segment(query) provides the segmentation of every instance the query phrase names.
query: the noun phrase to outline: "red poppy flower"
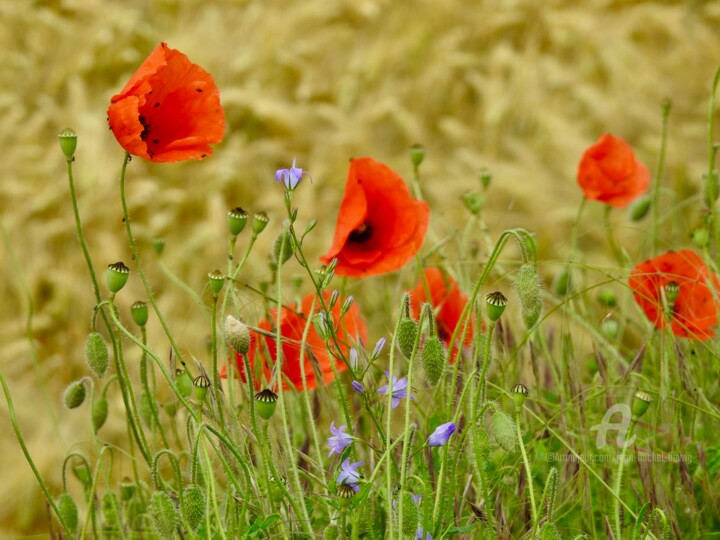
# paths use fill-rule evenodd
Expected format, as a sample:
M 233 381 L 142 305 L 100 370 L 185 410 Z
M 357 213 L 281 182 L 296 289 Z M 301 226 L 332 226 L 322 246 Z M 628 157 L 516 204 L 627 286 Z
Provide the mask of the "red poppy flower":
M 620 138 L 609 134 L 605 134 L 600 137 L 599 141 L 585 151 L 580 161 L 577 176 L 577 180 L 587 199 L 596 200 L 615 207 L 626 207 L 636 198 L 645 192 L 650 180 L 650 173 L 646 166 L 636 159 L 632 149 L 627 142 Z
M 718 299 L 717 295 L 720 290 L 720 283 L 715 275 L 710 272 L 698 255 L 688 249 L 676 252 L 672 251 L 640 263 L 633 268 L 629 280 L 629 285 L 636 301 L 650 321 L 658 328 L 665 328 L 667 321 L 663 309 L 662 292 L 670 282 L 675 282 L 680 288 L 672 307 L 670 326 L 673 333 L 677 336 L 706 340 L 712 337 L 715 332 L 709 328 L 717 324 L 718 316 Z
M 156 162 L 174 162 L 193 158 L 200 159 L 213 153 L 210 145 L 221 142 L 225 127 L 224 112 L 219 100 L 219 92 L 211 76 L 199 66 L 192 64 L 184 54 L 161 43 L 148 57 L 127 83 L 120 93 L 113 97 L 108 112 L 109 125 L 119 143 L 128 153 Z
M 302 337 L 307 323 L 306 315 L 310 310 L 314 297 L 314 293 L 304 297 L 299 311 L 293 306 L 283 307 L 281 314 L 281 328 L 283 359 L 282 367 L 283 381 L 289 381 L 298 391 L 303 389 L 300 355 Z M 326 385 L 334 380 L 334 375 L 331 362 L 335 361 L 335 367 L 338 372 L 347 371 L 347 365 L 340 359 L 334 359 L 328 354 L 325 343 L 311 323 L 307 338 L 304 359 L 304 366 L 308 390 L 317 388 L 319 384 Z M 340 323 L 337 331 L 340 350 L 347 359 L 352 343 L 367 341 L 367 328 L 361 317 L 357 304 L 353 303 L 345 315 L 340 319 L 342 300 L 339 300 L 331 311 L 335 324 Z M 260 387 L 262 375 L 267 380 L 270 375 L 270 366 L 275 363 L 277 356 L 276 338 L 257 334 L 251 331 L 251 346 L 248 356 L 249 363 L 254 373 L 256 387 Z M 261 321 L 258 327 L 269 332 L 274 332 L 277 316 L 277 310 L 271 310 L 270 319 Z M 241 357 L 236 354 L 235 358 L 242 380 L 246 382 L 244 363 Z M 226 369 L 221 369 L 221 376 L 226 377 Z M 330 293 L 325 293 L 325 301 L 329 300 Z M 313 312 L 317 313 L 319 306 L 318 301 Z M 261 358 L 261 365 L 256 365 L 257 358 Z
M 430 302 L 434 308 L 436 324 L 440 340 L 447 345 L 459 321 L 463 310 L 468 301 L 467 295 L 461 291 L 458 285 L 451 276 L 442 272 L 437 268 L 427 268 L 424 272 L 431 298 Z M 428 302 L 424 283 L 422 277 L 410 294 L 410 308 L 412 317 L 418 320 L 423 302 Z M 468 331 L 464 343 L 464 347 L 471 347 L 473 339 L 473 322 L 471 317 Z M 454 362 L 459 347 L 455 345 L 453 353 L 450 357 L 450 363 Z
M 343 201 L 340 207 L 333 243 L 327 253 L 320 258 L 323 263 L 328 265 L 333 258 L 337 258 L 336 275 L 362 277 L 381 274 L 399 269 L 417 252 L 422 245 L 429 221 L 429 208 L 425 202 L 411 197 L 408 187 L 400 176 L 385 165 L 370 158 L 351 159 Z

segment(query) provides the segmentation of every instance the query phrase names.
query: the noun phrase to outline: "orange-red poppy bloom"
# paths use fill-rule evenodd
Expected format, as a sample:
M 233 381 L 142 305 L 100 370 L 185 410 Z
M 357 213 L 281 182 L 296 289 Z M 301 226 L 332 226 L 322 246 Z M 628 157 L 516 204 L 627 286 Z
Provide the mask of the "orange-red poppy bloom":
M 425 279 L 430 295 L 430 301 L 428 299 L 423 278 L 419 279 L 416 286 L 410 293 L 410 308 L 412 317 L 418 320 L 423 303 L 429 302 L 433 305 L 438 336 L 442 342 L 448 345 L 453 333 L 459 322 L 462 312 L 468 301 L 467 295 L 461 291 L 456 281 L 450 275 L 443 273 L 439 268 L 427 268 L 424 272 Z M 463 346 L 471 347 L 473 339 L 473 322 L 471 313 L 469 326 Z M 458 349 L 457 343 L 450 357 L 450 363 L 454 362 Z M 459 342 L 462 326 L 455 341 Z
M 113 97 L 107 114 L 110 127 L 121 146 L 129 153 L 154 162 L 172 162 L 190 159 L 201 159 L 212 153 L 210 145 L 221 142 L 225 127 L 224 112 L 220 103 L 219 92 L 210 74 L 200 67 L 190 62 L 184 54 L 161 43 L 148 57 L 130 79 L 121 92 Z
M 283 357 L 282 366 L 282 374 L 285 384 L 284 388 L 288 387 L 288 382 L 298 390 L 303 390 L 302 368 L 300 360 L 302 337 L 307 324 L 307 315 L 310 311 L 315 295 L 311 294 L 303 299 L 299 310 L 293 305 L 282 308 L 280 325 Z M 335 358 L 328 353 L 325 343 L 311 323 L 308 333 L 304 354 L 304 366 L 307 388 L 312 389 L 329 384 L 335 378 L 331 362 L 335 362 L 335 368 L 339 373 L 347 370 L 347 364 L 341 359 Z M 367 339 L 367 328 L 361 316 L 357 304 L 353 303 L 345 315 L 340 318 L 342 298 L 331 311 L 338 338 L 338 346 L 344 357 L 348 358 L 350 347 L 356 343 L 365 343 Z M 253 372 L 256 387 L 263 386 L 262 378 L 269 379 L 270 369 L 277 359 L 276 338 L 251 332 L 251 347 L 248 353 L 248 361 Z M 270 318 L 259 322 L 258 328 L 274 333 L 277 319 L 277 310 L 271 310 Z M 235 358 L 242 380 L 246 382 L 244 360 L 236 353 Z M 317 313 L 320 306 L 317 300 L 313 312 Z M 226 369 L 221 369 L 221 376 L 226 377 Z M 323 296 L 327 302 L 331 293 L 327 293 Z
M 717 324 L 718 318 L 720 283 L 716 275 L 712 274 L 697 254 L 689 250 L 668 252 L 652 259 L 641 262 L 633 268 L 629 280 L 629 285 L 636 301 L 650 321 L 658 328 L 665 328 L 668 321 L 663 305 L 663 296 L 669 283 L 674 282 L 680 287 L 670 311 L 670 328 L 676 336 L 706 340 L 714 336 L 714 331 L 710 328 Z
M 596 143 L 585 151 L 580 161 L 577 176 L 577 180 L 587 199 L 596 200 L 615 207 L 626 207 L 635 199 L 646 191 L 650 180 L 650 173 L 646 166 L 637 160 L 630 145 L 624 140 L 609 134 L 603 134 Z
M 416 254 L 423 242 L 429 221 L 429 207 L 425 202 L 411 197 L 408 187 L 401 177 L 384 164 L 369 158 L 351 159 L 344 196 L 339 212 L 332 246 L 320 260 L 327 265 L 333 258 L 337 258 L 336 275 L 360 277 L 382 274 L 399 269 Z

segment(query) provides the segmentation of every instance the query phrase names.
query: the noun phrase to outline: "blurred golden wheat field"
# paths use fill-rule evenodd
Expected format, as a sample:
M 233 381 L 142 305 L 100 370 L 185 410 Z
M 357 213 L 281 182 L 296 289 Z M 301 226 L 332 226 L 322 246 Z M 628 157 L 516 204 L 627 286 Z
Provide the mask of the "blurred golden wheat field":
M 707 165 L 707 108 L 711 81 L 720 58 L 720 3 L 698 1 L 546 0 L 345 0 L 243 0 L 129 0 L 122 2 L 97 0 L 1 1 L 0 140 L 4 173 L 0 188 L 2 230 L 1 261 L 0 361 L 14 398 L 21 429 L 39 469 L 57 493 L 61 486 L 61 463 L 69 451 L 83 448 L 91 436 L 86 408 L 69 412 L 60 405 L 64 385 L 85 374 L 82 351 L 95 298 L 76 237 L 63 157 L 57 146 L 57 133 L 68 125 L 78 132 L 75 174 L 81 215 L 95 268 L 131 258 L 121 219 L 117 180 L 123 153 L 106 124 L 108 102 L 160 40 L 183 52 L 213 75 L 221 93 L 227 124 L 225 137 L 208 160 L 165 165 L 133 160 L 128 171 L 128 203 L 150 280 L 184 350 L 204 359 L 208 310 L 161 277 L 150 243 L 157 236 L 166 240 L 163 262 L 202 296 L 208 270 L 224 267 L 227 248 L 226 211 L 235 206 L 269 213 L 271 226 L 241 279 L 256 286 L 269 272 L 264 258 L 283 218 L 282 191 L 272 174 L 295 158 L 314 178 L 302 184 L 294 199 L 304 219 L 318 218 L 309 253 L 320 255 L 330 243 L 350 157 L 373 156 L 409 179 L 412 171 L 407 148 L 417 142 L 427 148 L 421 176 L 436 238 L 458 234 L 468 217 L 460 196 L 478 186 L 478 172 L 485 167 L 494 175 L 485 210 L 492 236 L 509 225 L 536 231 L 546 280 L 568 253 L 567 234 L 582 196 L 574 180 L 579 155 L 605 131 L 626 138 L 651 170 L 656 169 L 663 99 L 672 101 L 664 185 L 691 204 Z M 0 538 L 15 538 L 49 530 L 45 502 L 7 420 L 7 405 L 0 399 L 3 435 L 0 439 Z M 582 236 L 582 248 L 602 262 L 608 253 L 596 232 Z M 140 281 L 133 278 L 119 299 L 121 309 L 144 296 Z M 119 419 L 104 428 L 103 439 L 120 442 L 126 433 Z M 387 279 L 399 288 L 412 284 L 412 271 L 408 269 Z M 247 318 L 261 311 L 260 301 L 248 292 Z M 372 306 L 362 306 L 373 330 L 389 321 L 373 322 Z M 591 204 L 585 220 L 600 220 L 601 210 Z M 678 231 L 690 230 L 695 224 L 678 215 Z M 115 392 L 110 405 L 119 418 L 122 404 Z M 619 237 L 636 238 L 628 220 Z

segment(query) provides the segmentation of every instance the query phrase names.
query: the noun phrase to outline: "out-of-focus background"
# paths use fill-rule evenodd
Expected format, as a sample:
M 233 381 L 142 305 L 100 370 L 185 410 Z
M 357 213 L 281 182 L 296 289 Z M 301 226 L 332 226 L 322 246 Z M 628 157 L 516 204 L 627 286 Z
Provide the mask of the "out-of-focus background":
M 134 159 L 128 173 L 129 205 L 151 280 L 184 348 L 201 358 L 207 329 L 204 308 L 160 278 L 150 244 L 154 237 L 166 238 L 163 262 L 200 294 L 208 271 L 225 266 L 227 209 L 240 205 L 250 211 L 266 210 L 271 219 L 266 238 L 242 279 L 254 284 L 268 276 L 265 255 L 282 219 L 282 191 L 272 175 L 297 157 L 298 165 L 312 172 L 314 183 L 303 183 L 294 198 L 306 223 L 313 216 L 320 220 L 308 249 L 313 257 L 328 249 L 350 157 L 367 155 L 383 161 L 409 180 L 412 171 L 406 150 L 415 142 L 426 146 L 422 185 L 432 209 L 432 226 L 438 238 L 462 230 L 469 215 L 460 202 L 464 192 L 479 189 L 478 172 L 485 167 L 494 175 L 484 214 L 493 238 L 506 226 L 523 226 L 538 233 L 541 261 L 559 261 L 567 255 L 568 233 L 582 196 L 573 176 L 581 152 L 607 130 L 628 140 L 653 172 L 656 168 L 663 99 L 672 101 L 665 184 L 680 200 L 694 196 L 707 163 L 706 125 L 710 84 L 720 58 L 720 3 L 697 1 L 549 0 L 344 0 L 226 0 L 26 1 L 0 0 L 0 97 L 2 165 L 0 216 L 4 238 L 0 246 L 0 365 L 9 381 L 27 446 L 55 493 L 60 493 L 62 460 L 69 451 L 89 447 L 88 409 L 64 411 L 60 397 L 65 384 L 85 374 L 81 353 L 94 303 L 90 282 L 75 235 L 63 156 L 57 146 L 57 132 L 68 126 L 79 132 L 75 176 L 85 232 L 96 267 L 131 258 L 122 227 L 117 180 L 123 153 L 105 124 L 108 102 L 160 40 L 183 52 L 215 77 L 226 113 L 227 133 L 212 157 L 202 162 L 157 165 Z M 38 487 L 12 433 L 4 400 L 0 400 L 0 538 L 21 537 L 48 530 L 46 510 Z M 599 205 L 590 204 L 584 222 L 583 250 L 604 255 Z M 136 277 L 121 295 L 121 306 L 145 296 Z M 616 217 L 621 239 L 635 228 L 621 212 Z M 103 438 L 123 440 L 122 425 L 111 423 Z M 392 278 L 400 287 L 413 284 L 411 270 Z M 693 228 L 692 215 L 678 217 L 681 228 Z M 248 319 L 261 310 L 248 295 Z

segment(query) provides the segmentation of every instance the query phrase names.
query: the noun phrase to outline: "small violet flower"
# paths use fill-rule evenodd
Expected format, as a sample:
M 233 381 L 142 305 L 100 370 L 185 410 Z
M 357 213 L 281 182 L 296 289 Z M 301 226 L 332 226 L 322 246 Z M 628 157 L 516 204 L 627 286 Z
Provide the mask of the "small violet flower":
M 386 343 L 386 339 L 385 337 L 381 337 L 376 343 L 373 351 L 371 359 L 373 360 L 379 357 Z
M 441 446 L 447 443 L 450 437 L 456 430 L 456 426 L 453 422 L 448 422 L 437 427 L 433 433 L 430 436 L 428 440 L 428 446 Z
M 358 462 L 350 463 L 350 458 L 347 458 L 341 465 L 342 470 L 335 481 L 340 484 L 344 483 L 350 485 L 356 492 L 360 490 L 357 485 L 360 479 L 360 474 L 355 470 L 360 466 L 364 464 L 364 462 Z
M 331 422 L 330 431 L 331 429 L 332 436 L 328 438 L 328 445 L 330 448 L 329 457 L 334 453 L 341 454 L 343 450 L 352 444 L 354 438 L 350 435 L 343 432 L 348 427 L 344 425 L 339 428 L 335 428 L 334 422 Z
M 424 531 L 423 527 L 419 526 L 416 532 L 416 540 L 433 540 L 431 535 L 430 532 L 428 532 Z
M 407 387 L 407 379 L 405 378 L 398 379 L 394 376 L 392 376 L 392 409 L 395 409 L 399 404 L 401 398 L 408 398 Z M 388 385 L 384 385 L 376 391 L 380 394 L 386 394 L 388 390 Z M 386 371 L 386 375 L 390 380 L 390 374 Z M 411 393 L 409 399 L 414 399 L 414 397 Z
M 355 380 L 351 383 L 352 388 L 355 392 L 359 394 L 363 394 L 365 391 L 364 386 L 359 381 Z
M 312 182 L 312 176 L 301 168 L 295 166 L 296 164 L 296 160 L 294 157 L 292 165 L 289 169 L 280 169 L 276 171 L 275 176 L 276 181 L 282 181 L 287 191 L 294 191 L 302 179 L 303 175 L 308 175 Z
M 350 366 L 353 370 L 357 370 L 359 363 L 358 352 L 356 348 L 355 347 L 351 347 L 349 352 L 349 356 Z

